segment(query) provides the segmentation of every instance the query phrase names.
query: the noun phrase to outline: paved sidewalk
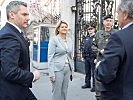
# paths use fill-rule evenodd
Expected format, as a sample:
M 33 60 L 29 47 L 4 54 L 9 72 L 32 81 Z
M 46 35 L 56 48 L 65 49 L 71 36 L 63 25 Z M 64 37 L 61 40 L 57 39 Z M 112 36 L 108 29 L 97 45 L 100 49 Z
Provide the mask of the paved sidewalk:
M 90 92 L 90 89 L 81 89 L 81 87 L 84 83 L 84 74 L 81 74 L 77 72 L 74 72 L 74 76 L 73 81 L 70 81 L 68 91 L 68 95 L 67 100 L 95 100 L 95 93 Z M 37 96 L 38 100 L 52 100 L 51 97 L 51 91 L 52 89 L 51 84 L 49 80 L 49 76 L 45 73 L 47 73 L 45 69 L 45 71 L 41 70 L 41 79 L 35 83 L 34 82 L 33 87 L 32 89 L 33 93 Z

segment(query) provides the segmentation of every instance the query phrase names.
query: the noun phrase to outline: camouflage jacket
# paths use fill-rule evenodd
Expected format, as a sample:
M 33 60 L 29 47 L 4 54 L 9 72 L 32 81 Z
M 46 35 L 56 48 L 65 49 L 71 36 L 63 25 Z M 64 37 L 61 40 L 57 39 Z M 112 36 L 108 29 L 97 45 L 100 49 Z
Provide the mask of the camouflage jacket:
M 110 31 L 106 32 L 103 30 L 99 30 L 96 34 L 93 40 L 92 46 L 92 50 L 97 54 L 97 58 L 98 62 L 100 59 L 101 61 L 102 55 L 99 51 L 103 49 L 104 49 L 104 48 L 106 45 L 108 41 L 109 36 L 113 33 L 117 31 L 116 29 L 111 29 Z

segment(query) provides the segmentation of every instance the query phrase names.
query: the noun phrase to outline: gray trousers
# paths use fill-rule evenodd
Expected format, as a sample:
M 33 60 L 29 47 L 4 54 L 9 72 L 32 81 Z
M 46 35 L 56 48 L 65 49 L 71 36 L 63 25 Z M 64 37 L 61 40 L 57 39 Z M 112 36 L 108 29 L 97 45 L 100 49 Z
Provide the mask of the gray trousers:
M 70 70 L 69 64 L 65 64 L 65 66 L 63 70 L 55 72 L 55 76 L 56 80 L 52 85 L 53 85 L 52 96 L 52 100 L 66 100 L 67 95 L 68 85 L 70 78 L 71 71 Z

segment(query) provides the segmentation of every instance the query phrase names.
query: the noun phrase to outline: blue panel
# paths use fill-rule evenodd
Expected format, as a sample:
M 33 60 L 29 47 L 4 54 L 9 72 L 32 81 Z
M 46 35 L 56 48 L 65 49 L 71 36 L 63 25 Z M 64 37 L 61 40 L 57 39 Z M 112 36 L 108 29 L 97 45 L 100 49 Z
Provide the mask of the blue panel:
M 33 47 L 33 60 L 37 61 L 37 57 L 38 53 L 37 55 L 38 49 L 37 44 L 34 44 Z
M 48 61 L 47 57 L 48 59 L 48 41 L 43 41 L 45 42 L 40 42 L 40 62 L 47 62 Z

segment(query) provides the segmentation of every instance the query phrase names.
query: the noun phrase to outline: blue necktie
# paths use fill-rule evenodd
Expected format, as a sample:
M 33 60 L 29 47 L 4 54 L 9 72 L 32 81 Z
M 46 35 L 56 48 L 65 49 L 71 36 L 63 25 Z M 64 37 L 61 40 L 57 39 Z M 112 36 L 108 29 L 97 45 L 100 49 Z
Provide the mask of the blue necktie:
M 21 35 L 24 36 L 24 34 L 21 30 Z

